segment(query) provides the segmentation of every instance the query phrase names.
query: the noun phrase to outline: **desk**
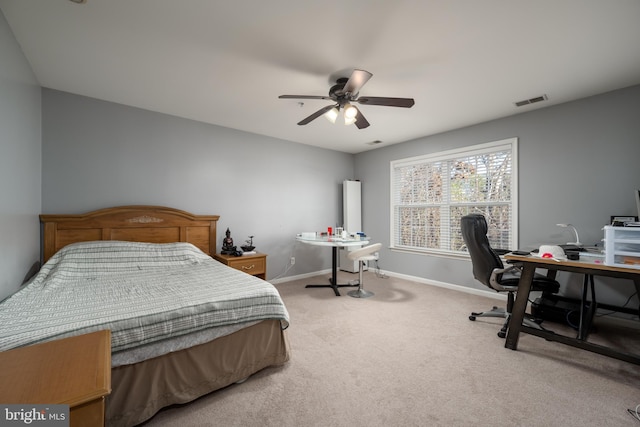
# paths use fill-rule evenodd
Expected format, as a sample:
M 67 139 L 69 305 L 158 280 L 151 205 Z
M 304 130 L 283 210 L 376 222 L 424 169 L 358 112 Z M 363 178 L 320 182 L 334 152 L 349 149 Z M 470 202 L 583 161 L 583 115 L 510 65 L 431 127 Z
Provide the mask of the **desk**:
M 310 288 L 329 287 L 333 289 L 336 296 L 340 296 L 339 289 L 340 287 L 359 286 L 356 284 L 338 284 L 337 279 L 337 254 L 338 248 L 345 247 L 363 246 L 370 242 L 367 240 L 357 240 L 350 238 L 344 239 L 334 236 L 303 237 L 299 235 L 295 238 L 301 242 L 307 244 L 321 246 L 327 246 L 332 247 L 332 275 L 330 279 L 330 284 L 314 284 L 306 285 L 306 288 Z
M 568 261 L 556 261 L 552 259 L 546 259 L 535 256 L 521 256 L 509 254 L 504 257 L 509 261 L 523 264 L 523 269 L 518 288 L 506 339 L 505 347 L 513 350 L 517 349 L 519 334 L 523 332 L 542 337 L 548 340 L 558 342 L 636 364 L 640 364 L 640 355 L 636 355 L 618 351 L 611 348 L 588 342 L 583 339 L 569 337 L 557 334 L 551 331 L 540 330 L 522 325 L 522 321 L 524 317 L 530 292 L 532 279 L 536 268 L 547 269 L 551 275 L 558 271 L 565 271 L 594 276 L 605 276 L 632 280 L 640 296 L 640 269 L 616 267 L 595 263 L 591 260 Z

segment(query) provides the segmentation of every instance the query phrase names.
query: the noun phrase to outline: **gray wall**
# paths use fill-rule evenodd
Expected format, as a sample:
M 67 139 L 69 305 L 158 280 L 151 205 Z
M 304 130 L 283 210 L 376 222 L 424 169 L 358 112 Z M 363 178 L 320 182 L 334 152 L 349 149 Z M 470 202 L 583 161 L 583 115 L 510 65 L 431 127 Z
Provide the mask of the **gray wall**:
M 155 204 L 173 206 L 196 213 L 221 214 L 220 231 L 229 226 L 238 245 L 251 233 L 259 250 L 268 253 L 268 276 L 269 280 L 324 270 L 330 267 L 329 250 L 294 243 L 296 232 L 322 230 L 341 221 L 341 181 L 351 177 L 363 181 L 363 229 L 387 246 L 389 242 L 389 164 L 391 160 L 512 137 L 519 137 L 520 248 L 532 249 L 546 243 L 562 243 L 573 239 L 569 231 L 554 225 L 559 222 L 571 222 L 578 228 L 582 242 L 595 243 L 602 239 L 602 227 L 612 214 L 625 215 L 636 212 L 633 190 L 640 187 L 640 172 L 636 164 L 640 154 L 640 124 L 636 117 L 640 111 L 640 86 L 614 92 L 379 149 L 352 156 L 106 102 L 47 89 L 43 89 L 43 185 L 42 210 L 46 213 L 72 213 L 125 204 Z M 386 271 L 479 289 L 485 289 L 471 277 L 470 261 L 382 250 L 380 265 Z M 600 301 L 622 305 L 631 293 L 629 283 L 607 279 L 607 288 L 600 291 Z M 562 272 L 563 294 L 577 295 L 582 278 Z M 296 265 L 287 271 L 290 256 L 296 256 Z
M 46 89 L 41 90 L 4 17 L 0 15 L 0 228 L 0 299 L 16 289 L 31 263 L 39 257 L 38 213 L 79 213 L 110 206 L 129 204 L 153 204 L 177 207 L 198 214 L 221 214 L 219 241 L 228 226 L 238 246 L 249 235 L 255 235 L 256 248 L 268 253 L 268 278 L 288 277 L 330 268 L 330 258 L 327 250 L 296 244 L 293 237 L 299 231 L 322 230 L 341 221 L 341 182 L 345 179 L 363 180 L 363 229 L 387 246 L 389 242 L 389 164 L 391 160 L 512 137 L 519 137 L 520 173 L 520 248 L 534 248 L 544 243 L 562 243 L 572 237 L 554 224 L 567 221 L 577 225 L 583 242 L 598 242 L 602 237 L 601 228 L 611 215 L 636 213 L 632 192 L 640 186 L 640 172 L 637 166 L 640 152 L 640 85 L 614 92 L 379 149 L 353 156 Z M 483 288 L 472 279 L 469 261 L 382 250 L 380 264 L 387 271 L 479 289 Z M 611 304 L 623 303 L 630 294 L 628 283 L 611 281 L 604 299 Z M 568 275 L 559 277 L 566 285 L 565 293 L 576 293 L 581 279 Z M 289 269 L 289 256 L 296 256 L 297 264 Z
M 577 227 L 582 242 L 593 244 L 604 238 L 602 228 L 612 215 L 637 215 L 634 192 L 640 185 L 640 85 L 552 107 L 537 110 L 437 135 L 374 150 L 356 155 L 355 177 L 363 181 L 363 227 L 370 234 L 377 237 L 388 248 L 390 236 L 389 185 L 389 161 L 398 159 L 513 137 L 519 137 L 519 225 L 520 249 L 534 249 L 542 244 L 565 243 L 573 240 L 571 232 L 554 224 L 569 222 Z M 470 261 L 398 252 L 383 248 L 381 252 L 380 267 L 390 271 L 479 289 L 483 286 L 473 280 Z M 623 304 L 633 292 L 632 282 L 610 281 L 607 289 L 599 291 L 602 303 Z M 576 295 L 581 284 L 581 278 L 567 273 L 559 273 L 559 279 L 566 283 L 565 294 Z
M 284 276 L 297 275 L 330 268 L 330 252 L 295 243 L 295 234 L 307 230 L 321 230 L 342 220 L 342 180 L 353 178 L 354 160 L 353 155 L 303 145 L 48 89 L 42 89 L 43 132 L 42 211 L 47 214 L 80 213 L 107 207 L 131 204 L 161 205 L 178 208 L 197 214 L 220 214 L 218 242 L 219 248 L 227 226 L 236 245 L 240 246 L 249 235 L 254 235 L 255 249 L 267 253 L 267 279 L 273 279 L 284 274 L 291 255 L 296 256 L 296 263 Z
M 0 12 L 0 218 L 0 300 L 17 289 L 32 263 L 39 259 L 39 239 L 38 216 L 40 212 L 41 136 L 40 88 L 31 69 L 13 35 L 2 13 Z

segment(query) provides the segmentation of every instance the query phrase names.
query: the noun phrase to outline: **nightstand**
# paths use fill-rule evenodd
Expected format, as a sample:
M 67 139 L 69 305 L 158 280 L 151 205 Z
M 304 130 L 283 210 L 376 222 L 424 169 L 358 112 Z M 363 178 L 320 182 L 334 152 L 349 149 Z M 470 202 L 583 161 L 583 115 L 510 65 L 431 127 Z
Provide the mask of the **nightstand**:
M 105 426 L 105 396 L 111 392 L 111 335 L 109 329 L 86 334 L 0 352 L 0 402 L 7 404 L 69 404 L 70 426 Z
M 266 281 L 266 259 L 267 255 L 262 253 L 257 253 L 254 255 L 248 255 L 236 256 L 220 254 L 215 254 L 213 258 L 222 263 L 228 266 L 246 273 L 260 278 Z

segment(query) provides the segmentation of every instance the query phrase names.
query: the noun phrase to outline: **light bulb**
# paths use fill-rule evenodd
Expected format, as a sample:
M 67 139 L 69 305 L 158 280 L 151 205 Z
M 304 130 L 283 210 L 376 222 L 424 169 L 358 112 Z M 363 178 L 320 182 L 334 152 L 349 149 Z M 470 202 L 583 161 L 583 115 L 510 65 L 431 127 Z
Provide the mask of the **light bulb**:
M 350 125 L 355 123 L 356 122 L 356 118 L 354 117 L 350 118 L 345 115 L 344 120 L 345 125 Z
M 345 121 L 348 119 L 354 119 L 356 116 L 358 112 L 356 108 L 347 102 L 344 107 L 344 111 Z
M 323 115 L 332 123 L 335 123 L 339 113 L 338 109 L 334 107 Z

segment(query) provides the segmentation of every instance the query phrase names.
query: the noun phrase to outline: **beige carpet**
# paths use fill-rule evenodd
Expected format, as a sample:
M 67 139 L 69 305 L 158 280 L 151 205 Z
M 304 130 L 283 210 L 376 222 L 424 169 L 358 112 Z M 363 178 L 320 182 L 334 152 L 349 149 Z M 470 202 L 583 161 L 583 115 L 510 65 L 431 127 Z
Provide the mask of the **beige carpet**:
M 500 301 L 395 278 L 380 278 L 368 271 L 365 275 L 366 288 L 377 293 L 374 297 L 363 300 L 347 297 L 345 287 L 340 298 L 329 289 L 305 289 L 304 284 L 326 280 L 326 276 L 277 285 L 290 312 L 291 324 L 288 330 L 292 353 L 291 361 L 283 367 L 265 369 L 244 382 L 213 393 L 188 404 L 164 409 L 145 426 L 471 426 L 640 426 L 626 411 L 640 403 L 640 366 L 634 365 L 525 334 L 521 336 L 518 351 L 504 349 L 504 340 L 496 337 L 501 319 L 468 320 L 469 312 L 500 305 Z M 603 317 L 596 319 L 597 331 L 590 339 L 621 345 L 640 353 L 640 333 Z M 355 279 L 356 275 L 340 272 L 343 280 Z

